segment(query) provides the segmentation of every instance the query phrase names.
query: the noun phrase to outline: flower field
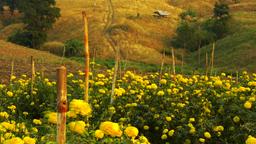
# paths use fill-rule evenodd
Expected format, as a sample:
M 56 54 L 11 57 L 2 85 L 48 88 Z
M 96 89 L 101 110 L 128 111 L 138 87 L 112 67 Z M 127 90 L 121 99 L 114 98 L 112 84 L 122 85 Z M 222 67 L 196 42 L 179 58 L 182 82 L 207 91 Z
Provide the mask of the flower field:
M 173 75 L 166 73 L 160 76 L 159 73 L 154 73 L 139 75 L 127 70 L 117 81 L 112 104 L 111 102 L 111 90 L 113 70 L 107 70 L 102 73 L 90 73 L 89 90 L 89 103 L 83 102 L 84 88 L 84 73 L 80 71 L 76 73 L 69 73 L 67 76 L 67 90 L 68 104 L 66 141 L 70 144 L 134 144 L 201 144 L 256 144 L 256 74 L 248 74 L 244 72 L 238 76 L 227 75 L 223 73 L 217 76 L 193 75 L 189 76 L 181 75 Z M 56 100 L 57 96 L 56 82 L 42 77 L 37 73 L 33 86 L 33 90 L 31 93 L 31 80 L 26 74 L 18 77 L 12 76 L 10 84 L 0 84 L 0 143 L 7 144 L 52 144 L 56 143 L 57 104 Z

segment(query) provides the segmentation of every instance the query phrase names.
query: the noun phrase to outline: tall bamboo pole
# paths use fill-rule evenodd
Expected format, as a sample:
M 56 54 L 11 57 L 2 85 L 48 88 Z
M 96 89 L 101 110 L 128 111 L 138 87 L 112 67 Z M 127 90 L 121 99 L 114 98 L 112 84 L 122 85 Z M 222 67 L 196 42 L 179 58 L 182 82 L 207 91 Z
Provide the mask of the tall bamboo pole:
M 67 87 L 66 82 L 67 84 L 66 77 L 66 67 L 62 66 L 61 67 L 57 69 L 57 107 L 58 111 L 57 118 L 58 116 L 57 123 L 57 143 L 60 144 L 65 144 L 66 140 L 66 120 L 67 104 Z
M 84 24 L 84 41 L 85 57 L 85 80 L 84 95 L 84 99 L 87 103 L 89 99 L 88 93 L 89 89 L 89 64 L 90 58 L 89 53 L 89 49 L 88 34 L 88 22 L 87 17 L 85 12 L 84 11 L 82 12 Z
M 33 95 L 33 88 L 35 76 L 35 64 L 33 56 L 31 56 L 31 95 Z
M 112 82 L 111 99 L 110 102 L 111 105 L 114 101 L 115 92 L 116 82 L 117 76 L 120 60 L 120 58 L 119 51 L 115 53 L 116 57 L 115 55 L 115 61 L 114 72 Z
M 162 54 L 161 61 L 160 74 L 160 81 L 162 79 L 163 71 L 165 60 L 165 50 L 164 48 L 164 53 Z
M 211 76 L 213 71 L 214 65 L 214 61 L 215 47 L 215 42 L 214 42 L 212 47 L 211 60 Z

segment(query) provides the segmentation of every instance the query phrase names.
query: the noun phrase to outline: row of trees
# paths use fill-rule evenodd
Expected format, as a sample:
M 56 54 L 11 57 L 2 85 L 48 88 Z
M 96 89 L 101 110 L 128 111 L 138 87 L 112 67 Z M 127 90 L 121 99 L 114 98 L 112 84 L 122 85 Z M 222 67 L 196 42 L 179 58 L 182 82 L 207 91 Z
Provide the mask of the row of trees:
M 49 30 L 60 15 L 60 9 L 55 6 L 56 3 L 55 0 L 1 0 L 0 6 L 6 5 L 10 6 L 11 10 L 17 9 L 22 12 L 23 16 L 21 17 L 22 21 L 25 25 L 25 29 L 15 32 L 10 38 L 9 36 L 9 41 L 22 45 L 33 48 L 37 48 L 45 42 L 47 38 L 47 30 Z
M 228 34 L 229 30 L 228 27 L 228 23 L 230 19 L 229 8 L 227 4 L 220 2 L 221 3 L 216 3 L 213 12 L 213 17 L 206 19 L 207 20 L 198 17 L 196 12 L 192 10 L 188 10 L 180 15 L 181 21 L 176 31 L 176 35 L 172 40 L 172 45 L 175 47 L 180 48 L 184 48 L 190 51 L 195 51 L 201 48 L 201 47 L 224 37 Z

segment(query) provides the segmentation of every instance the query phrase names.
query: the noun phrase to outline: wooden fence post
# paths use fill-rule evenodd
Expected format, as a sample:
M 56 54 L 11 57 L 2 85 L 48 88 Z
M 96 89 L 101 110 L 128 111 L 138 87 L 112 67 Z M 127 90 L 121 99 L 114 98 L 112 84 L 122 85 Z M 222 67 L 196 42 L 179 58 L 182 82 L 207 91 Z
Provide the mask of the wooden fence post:
M 57 69 L 57 108 L 58 112 L 57 117 L 58 117 L 57 122 L 57 143 L 60 144 L 65 144 L 66 140 L 66 113 L 68 108 L 67 103 L 67 93 L 66 76 L 67 72 L 66 71 L 66 67 L 62 66 L 61 67 Z
M 215 47 L 215 41 L 213 44 L 211 56 L 211 72 L 210 72 L 212 76 L 212 74 L 214 66 L 214 61 Z
M 174 48 L 172 48 L 172 56 L 173 70 L 173 74 L 176 75 L 176 71 L 175 60 Z
M 206 51 L 205 60 L 205 74 L 207 77 L 208 73 L 208 53 Z
M 10 80 L 10 85 L 12 83 L 12 79 L 14 75 L 14 59 L 12 59 L 11 66 Z
M 84 99 L 87 103 L 89 100 L 88 92 L 89 90 L 89 65 L 90 61 L 89 63 L 90 59 L 89 52 L 88 31 L 88 22 L 87 17 L 85 11 L 82 12 L 84 24 L 84 41 L 85 57 L 85 83 L 84 92 L 85 90 L 84 95 Z

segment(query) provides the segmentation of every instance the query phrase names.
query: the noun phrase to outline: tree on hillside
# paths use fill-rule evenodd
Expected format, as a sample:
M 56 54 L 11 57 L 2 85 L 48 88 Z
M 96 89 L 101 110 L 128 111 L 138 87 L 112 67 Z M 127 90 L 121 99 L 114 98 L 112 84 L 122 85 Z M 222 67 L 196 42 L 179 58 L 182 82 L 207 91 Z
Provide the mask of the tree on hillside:
M 15 43 L 15 42 L 19 44 L 34 48 L 37 48 L 46 41 L 47 35 L 47 30 L 49 30 L 60 15 L 60 9 L 54 6 L 56 5 L 55 0 L 21 0 L 17 2 L 17 8 L 23 12 L 24 16 L 22 19 L 23 22 L 26 26 L 24 30 L 18 32 L 9 38 L 9 40 Z
M 190 51 L 195 51 L 199 49 L 204 45 L 208 43 L 208 42 L 211 38 L 211 35 L 204 29 L 203 28 L 201 22 L 197 16 L 196 18 L 196 13 L 191 10 L 188 10 L 180 15 L 181 21 L 179 25 L 176 30 L 176 35 L 172 40 L 172 45 L 175 47 L 180 48 L 184 48 Z
M 213 11 L 215 19 L 216 18 L 226 18 L 230 16 L 229 12 L 229 8 L 228 4 L 227 4 L 223 2 L 218 2 L 214 4 L 216 5 L 215 6 Z
M 206 21 L 204 25 L 206 30 L 210 32 L 215 34 L 215 40 L 223 38 L 229 31 L 228 23 L 230 19 L 229 8 L 227 4 L 223 2 L 218 2 L 220 3 L 216 3 L 214 8 L 213 13 L 214 14 L 213 18 Z

